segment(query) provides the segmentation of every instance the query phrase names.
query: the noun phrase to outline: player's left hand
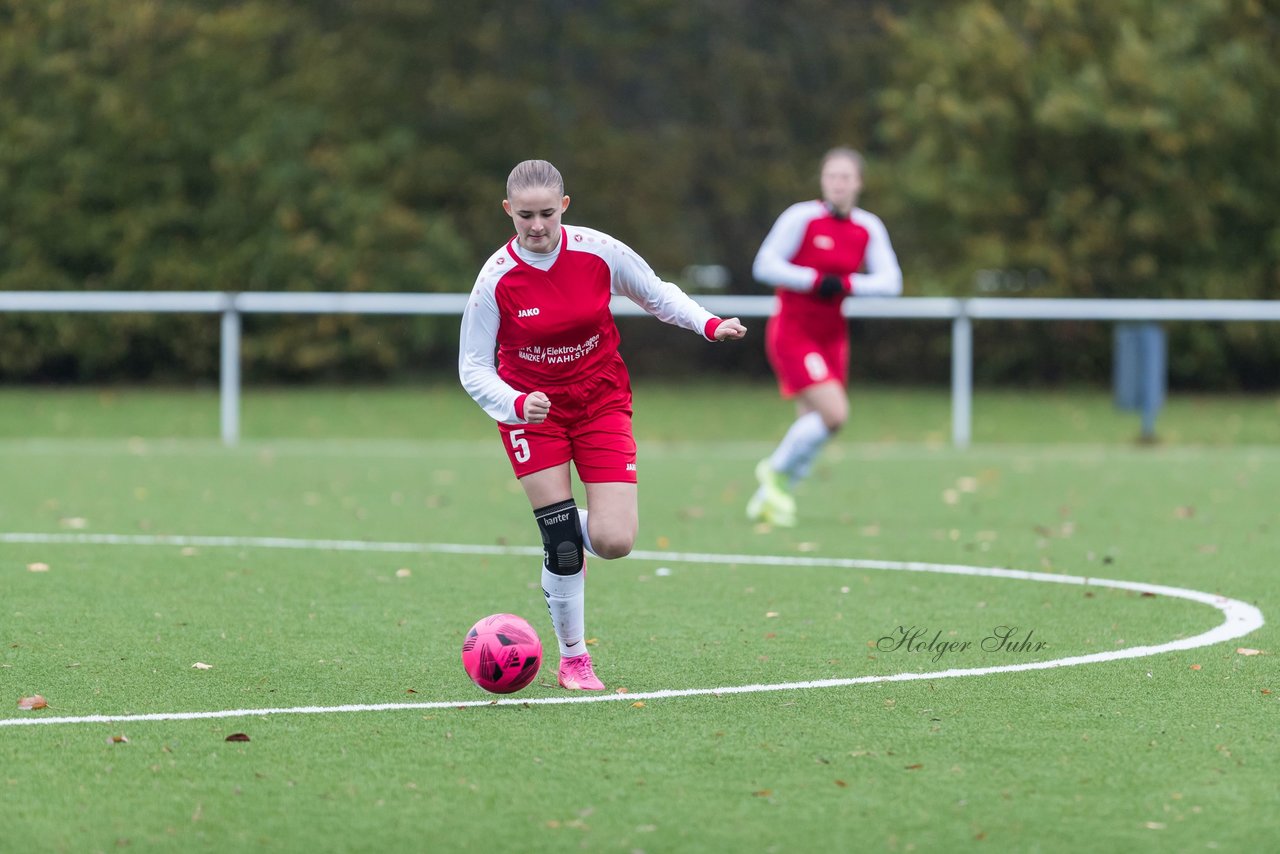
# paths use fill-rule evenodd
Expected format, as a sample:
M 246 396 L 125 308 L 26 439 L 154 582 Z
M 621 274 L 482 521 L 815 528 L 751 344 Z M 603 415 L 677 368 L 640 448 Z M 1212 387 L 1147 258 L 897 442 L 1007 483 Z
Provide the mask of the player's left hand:
M 844 277 L 828 274 L 823 276 L 812 292 L 821 299 L 828 301 L 834 301 L 843 298 L 851 293 L 851 285 Z
M 736 317 L 723 320 L 716 328 L 714 335 L 715 341 L 734 340 L 742 339 L 746 335 L 747 329 Z

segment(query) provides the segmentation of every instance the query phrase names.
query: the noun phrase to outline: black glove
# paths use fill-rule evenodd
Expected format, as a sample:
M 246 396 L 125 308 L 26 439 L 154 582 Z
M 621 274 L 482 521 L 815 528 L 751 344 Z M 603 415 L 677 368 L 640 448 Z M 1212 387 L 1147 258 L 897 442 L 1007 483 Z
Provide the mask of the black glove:
M 847 293 L 845 284 L 841 277 L 829 274 L 823 276 L 817 285 L 814 290 L 815 295 L 824 300 L 834 300 L 844 296 Z

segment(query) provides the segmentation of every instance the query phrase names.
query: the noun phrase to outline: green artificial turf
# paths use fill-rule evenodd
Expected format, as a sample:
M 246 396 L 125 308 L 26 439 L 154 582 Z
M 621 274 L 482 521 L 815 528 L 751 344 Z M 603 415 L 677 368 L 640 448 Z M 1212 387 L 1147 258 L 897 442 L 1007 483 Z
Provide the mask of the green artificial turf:
M 455 382 L 437 382 L 419 386 L 327 388 L 246 386 L 239 404 L 243 439 L 451 439 L 490 435 L 491 423 Z M 0 390 L 0 438 L 217 438 L 220 434 L 218 389 L 211 387 L 183 390 L 128 387 L 91 391 L 61 387 L 17 387 Z M 793 410 L 780 400 L 773 384 L 725 379 L 669 385 L 651 380 L 635 382 L 637 436 L 667 442 L 772 437 L 788 425 Z M 1138 414 L 1116 409 L 1108 392 L 1085 389 L 1038 391 L 977 389 L 972 405 L 973 443 L 1072 443 L 1126 445 L 1134 443 L 1141 432 Z M 1262 444 L 1280 445 L 1280 395 L 1226 396 L 1172 393 L 1155 423 L 1158 443 L 1227 446 Z M 951 438 L 951 392 L 945 388 L 854 387 L 851 394 L 851 419 L 845 430 L 846 441 L 946 446 Z
M 1280 836 L 1277 633 L 1280 447 L 1268 444 L 1273 401 L 1215 399 L 1210 415 L 1172 405 L 1161 419 L 1172 438 L 1156 448 L 1131 445 L 1135 423 L 1097 395 L 979 398 L 995 419 L 967 452 L 948 449 L 946 395 L 880 390 L 854 394 L 854 420 L 798 494 L 802 523 L 792 531 L 753 526 L 742 517 L 755 463 L 789 415 L 769 389 L 638 387 L 642 558 L 591 562 L 586 629 L 611 700 L 577 705 L 453 706 L 489 698 L 468 680 L 457 658 L 464 631 L 481 615 L 512 610 L 533 622 L 548 650 L 543 672 L 517 699 L 555 698 L 556 653 L 533 556 L 361 550 L 360 543 L 538 545 L 528 506 L 484 417 L 452 386 L 417 390 L 256 392 L 245 399 L 245 443 L 231 450 L 216 442 L 217 402 L 206 393 L 29 391 L 0 393 L 0 532 L 55 535 L 63 541 L 0 543 L 0 720 L 438 702 L 446 707 L 0 727 L 0 850 L 128 851 L 698 851 L 1267 850 Z M 1055 669 L 748 693 L 632 699 L 650 692 L 968 669 L 1096 653 L 1192 637 L 1222 622 L 1209 605 L 1106 587 L 802 564 L 827 557 L 985 566 L 1177 586 L 1257 605 L 1269 622 L 1246 638 L 1185 651 Z M 938 657 L 880 642 L 914 626 L 968 647 Z M 114 545 L 74 540 L 101 535 L 296 538 L 300 543 L 145 541 Z M 982 650 L 980 641 L 1003 625 L 1048 644 L 1039 650 Z M 774 560 L 698 562 L 687 554 L 777 556 Z M 51 708 L 20 712 L 16 700 L 39 692 Z

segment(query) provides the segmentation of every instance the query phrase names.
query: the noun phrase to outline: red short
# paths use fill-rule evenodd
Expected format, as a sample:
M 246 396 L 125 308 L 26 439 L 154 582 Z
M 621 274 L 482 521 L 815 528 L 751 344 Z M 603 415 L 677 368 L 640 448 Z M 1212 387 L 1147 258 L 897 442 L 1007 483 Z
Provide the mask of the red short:
M 572 461 L 583 483 L 619 482 L 637 483 L 637 452 L 632 430 L 632 395 L 627 370 L 619 358 L 587 380 L 574 385 L 540 388 L 552 402 L 548 420 L 538 424 L 498 424 L 516 478 Z
M 786 316 L 773 316 L 766 324 L 765 344 L 767 357 L 777 377 L 781 393 L 789 398 L 808 387 L 832 380 L 838 381 L 842 386 L 847 385 L 849 356 L 849 344 L 847 330 L 842 319 L 838 326 L 827 323 L 815 329 Z

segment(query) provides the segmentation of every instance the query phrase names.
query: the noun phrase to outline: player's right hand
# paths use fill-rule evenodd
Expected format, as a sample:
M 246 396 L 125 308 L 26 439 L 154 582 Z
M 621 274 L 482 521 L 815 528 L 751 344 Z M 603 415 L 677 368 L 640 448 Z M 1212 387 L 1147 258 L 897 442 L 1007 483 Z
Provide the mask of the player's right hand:
M 823 276 L 814 289 L 814 294 L 824 300 L 836 300 L 850 293 L 850 288 L 843 278 L 832 274 L 828 274 Z
M 543 423 L 548 416 L 551 405 L 549 398 L 539 390 L 527 395 L 524 402 L 524 420 L 528 423 Z

